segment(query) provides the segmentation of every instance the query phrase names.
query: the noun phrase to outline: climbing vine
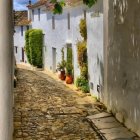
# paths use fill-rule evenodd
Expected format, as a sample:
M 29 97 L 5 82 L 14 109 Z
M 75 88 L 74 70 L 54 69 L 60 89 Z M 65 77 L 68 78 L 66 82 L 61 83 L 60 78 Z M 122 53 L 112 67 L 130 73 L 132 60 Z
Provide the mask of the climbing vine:
M 88 75 L 88 65 L 87 50 L 87 28 L 86 21 L 85 19 L 81 19 L 80 22 L 79 26 L 80 30 L 80 33 L 83 38 L 83 40 L 82 41 L 78 41 L 77 44 L 77 49 L 78 59 L 78 63 L 80 67 L 80 77 L 77 78 L 76 82 L 76 86 L 79 88 L 85 93 L 89 92 L 89 88 Z
M 63 10 L 63 8 L 65 5 L 65 0 L 51 0 L 51 3 L 55 5 L 54 6 L 53 13 L 56 14 L 62 14 Z M 87 5 L 88 7 L 92 7 L 97 1 L 98 0 L 83 0 L 83 3 Z

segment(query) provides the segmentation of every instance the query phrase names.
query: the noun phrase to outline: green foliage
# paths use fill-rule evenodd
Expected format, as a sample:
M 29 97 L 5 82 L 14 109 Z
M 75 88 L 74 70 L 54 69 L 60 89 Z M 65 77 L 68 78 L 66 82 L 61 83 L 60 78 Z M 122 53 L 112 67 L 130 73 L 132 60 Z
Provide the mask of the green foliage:
M 56 14 L 62 14 L 63 10 L 63 8 L 65 5 L 65 0 L 51 0 L 51 3 L 55 4 L 54 5 L 53 13 Z M 92 7 L 97 1 L 98 0 L 83 0 L 83 3 L 87 5 L 88 7 Z
M 53 13 L 56 14 L 62 14 L 63 11 L 63 7 L 65 6 L 65 4 L 64 0 L 59 1 L 57 0 L 51 0 L 51 3 L 55 4 L 54 5 Z
M 67 47 L 67 57 L 66 70 L 66 74 L 68 75 L 72 75 L 73 73 L 73 66 L 72 57 L 73 59 L 72 54 L 72 47 Z
M 31 59 L 30 52 L 31 54 L 30 50 L 31 50 L 29 42 L 29 35 L 33 30 L 32 28 L 31 30 L 27 30 L 25 34 L 25 50 L 27 57 L 29 63 L 31 64 Z
M 87 50 L 87 28 L 86 21 L 85 19 L 81 19 L 79 26 L 80 30 L 80 32 L 81 36 L 85 39 L 82 41 L 78 41 L 77 44 L 78 61 L 80 68 L 80 73 L 81 71 L 80 75 L 81 73 L 80 77 L 77 78 L 76 82 L 76 86 L 82 90 L 82 92 L 87 93 L 88 93 L 90 89 L 89 90 L 88 74 L 88 65 Z
M 64 71 L 66 66 L 66 62 L 67 61 L 63 60 L 59 63 L 58 62 L 57 69 L 60 71 Z
M 66 66 L 66 75 L 72 75 L 73 73 L 73 67 L 71 63 L 67 63 Z
M 34 29 L 26 31 L 26 52 L 28 60 L 31 65 L 39 67 L 39 68 L 42 67 L 43 63 L 42 65 L 43 61 L 42 63 L 42 56 L 43 40 L 43 35 L 42 30 L 37 29 Z
M 88 67 L 86 62 L 85 64 L 82 64 L 84 65 L 80 68 L 81 72 L 81 76 L 86 78 L 87 80 L 88 78 Z
M 72 47 L 67 47 L 67 63 L 73 64 L 72 63 Z
M 83 66 L 83 64 L 87 63 L 87 49 L 86 45 L 87 45 L 85 41 L 79 41 L 77 44 L 78 58 L 78 62 L 81 67 Z
M 76 81 L 76 86 L 82 90 L 82 92 L 87 93 L 89 92 L 89 86 L 88 81 L 85 77 L 81 76 L 82 77 L 78 77 Z
M 89 93 L 90 89 L 88 83 L 87 84 L 81 87 L 82 92 L 87 93 Z
M 60 72 L 61 71 L 65 70 L 66 65 L 66 61 L 64 59 L 64 48 L 62 48 L 61 51 L 61 61 L 62 62 L 58 63 L 57 68 Z
M 83 3 L 87 5 L 88 7 L 92 7 L 97 1 L 98 0 L 83 0 Z
M 87 40 L 87 29 L 86 20 L 85 19 L 81 19 L 80 22 L 79 26 L 80 30 L 80 32 L 81 36 L 85 39 L 83 40 Z

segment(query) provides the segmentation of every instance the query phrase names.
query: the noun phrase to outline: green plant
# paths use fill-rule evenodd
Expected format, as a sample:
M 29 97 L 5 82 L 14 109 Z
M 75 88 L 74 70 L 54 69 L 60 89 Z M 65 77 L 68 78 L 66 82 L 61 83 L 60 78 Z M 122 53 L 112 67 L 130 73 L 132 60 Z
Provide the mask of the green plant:
M 67 47 L 67 63 L 73 64 L 72 63 L 72 47 Z
M 79 26 L 80 30 L 80 32 L 81 36 L 85 39 L 83 40 L 87 40 L 87 29 L 86 20 L 85 19 L 81 19 L 80 22 Z
M 98 0 L 83 0 L 83 3 L 87 5 L 88 7 L 92 7 L 97 1 Z
M 66 75 L 72 75 L 73 71 L 73 67 L 71 63 L 67 63 L 66 66 Z
M 88 84 L 81 87 L 82 92 L 87 93 L 90 91 L 89 86 Z
M 87 80 L 88 78 L 88 67 L 86 62 L 85 65 L 84 63 L 82 67 L 80 67 L 81 75 L 82 76 L 86 78 Z
M 78 62 L 80 66 L 83 66 L 83 63 L 87 63 L 87 51 L 86 42 L 84 41 L 78 41 L 77 45 L 78 57 Z
M 66 62 L 67 61 L 63 60 L 59 63 L 58 62 L 57 69 L 60 71 L 64 71 L 66 66 Z
M 31 64 L 31 52 L 30 43 L 29 34 L 35 29 L 29 29 L 31 30 L 27 30 L 25 34 L 25 50 L 27 57 L 29 63 Z
M 43 35 L 42 30 L 37 29 L 33 29 L 26 32 L 26 52 L 28 60 L 31 65 L 36 66 L 40 68 L 41 68 L 43 64 L 42 60 L 42 56 L 43 40 Z
M 89 91 L 89 85 L 88 81 L 85 77 L 81 76 L 77 78 L 76 83 L 76 87 L 80 88 L 84 93 L 90 92 Z
M 54 14 L 61 14 L 63 12 L 63 8 L 65 5 L 65 0 L 52 0 L 50 1 L 54 6 L 53 10 Z M 83 3 L 87 5 L 88 7 L 92 7 L 97 1 L 98 0 L 83 0 Z

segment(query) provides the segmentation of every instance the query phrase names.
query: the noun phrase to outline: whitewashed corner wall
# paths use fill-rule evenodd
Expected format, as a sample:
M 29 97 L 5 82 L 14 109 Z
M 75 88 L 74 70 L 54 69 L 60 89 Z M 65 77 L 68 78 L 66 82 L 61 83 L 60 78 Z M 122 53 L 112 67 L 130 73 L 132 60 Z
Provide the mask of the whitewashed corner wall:
M 124 1 L 116 0 L 104 0 L 105 25 L 105 65 L 105 72 L 106 91 L 104 95 L 104 101 L 109 109 L 116 115 L 117 119 L 123 123 L 129 128 L 140 136 L 140 2 L 137 0 L 133 1 L 129 0 Z
M 14 37 L 14 52 L 16 60 L 17 65 L 18 64 L 21 63 L 22 59 L 22 48 L 26 47 L 25 46 L 25 33 L 27 29 L 27 27 L 25 26 L 23 26 L 23 37 L 21 34 L 21 26 L 15 26 L 15 27 L 14 31 L 15 29 Z M 24 62 L 27 62 L 27 59 L 25 51 L 24 54 Z M 16 54 L 16 50 L 15 45 L 17 48 L 17 52 Z
M 98 0 L 97 4 L 93 7 L 88 10 L 87 17 L 87 43 L 88 59 L 89 77 L 90 89 L 91 93 L 96 96 L 100 99 L 101 97 L 102 92 L 101 88 L 103 87 L 103 63 L 103 42 L 103 2 L 102 0 Z M 98 93 L 97 88 L 98 84 L 100 86 L 100 88 Z

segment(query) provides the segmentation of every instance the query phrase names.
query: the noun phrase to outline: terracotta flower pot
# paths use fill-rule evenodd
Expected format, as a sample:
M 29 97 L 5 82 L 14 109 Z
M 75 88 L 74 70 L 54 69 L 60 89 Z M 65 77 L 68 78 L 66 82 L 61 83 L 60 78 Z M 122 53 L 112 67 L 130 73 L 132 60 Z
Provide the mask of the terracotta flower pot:
M 60 78 L 61 80 L 65 80 L 66 77 L 65 72 L 66 71 L 61 71 Z
M 64 80 L 65 80 L 66 76 L 65 75 L 65 71 L 63 70 L 64 71 L 59 71 L 58 75 L 59 79 Z
M 73 77 L 71 75 L 67 75 L 65 80 L 67 84 L 72 84 L 73 82 Z

